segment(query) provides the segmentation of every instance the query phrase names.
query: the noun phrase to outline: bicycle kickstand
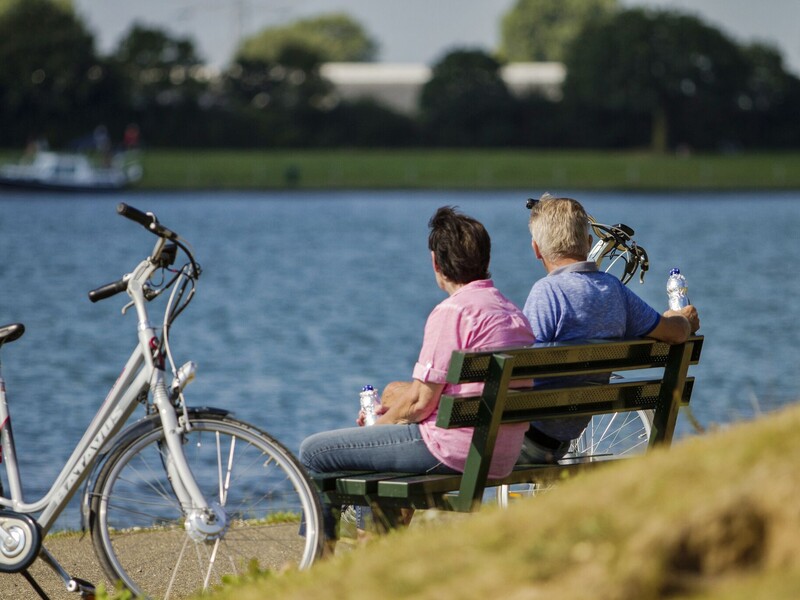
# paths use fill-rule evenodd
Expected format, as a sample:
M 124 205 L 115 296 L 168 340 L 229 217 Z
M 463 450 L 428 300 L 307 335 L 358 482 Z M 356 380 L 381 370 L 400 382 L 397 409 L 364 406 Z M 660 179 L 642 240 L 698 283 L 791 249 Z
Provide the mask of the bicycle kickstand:
M 73 577 L 62 567 L 51 553 L 43 546 L 42 547 L 39 556 L 53 569 L 64 582 L 67 592 L 79 593 L 81 600 L 95 600 L 95 586 L 89 582 L 78 578 Z M 40 587 L 26 570 L 23 574 L 29 582 L 44 600 L 49 600 Z

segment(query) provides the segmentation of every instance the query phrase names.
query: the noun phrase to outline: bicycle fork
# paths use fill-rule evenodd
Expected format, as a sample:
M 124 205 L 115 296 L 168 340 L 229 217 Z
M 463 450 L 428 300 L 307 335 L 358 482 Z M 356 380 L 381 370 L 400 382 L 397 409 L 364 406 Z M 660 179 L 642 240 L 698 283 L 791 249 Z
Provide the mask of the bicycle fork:
M 209 502 L 199 488 L 187 460 L 184 450 L 184 439 L 183 434 L 189 427 L 188 419 L 179 424 L 177 412 L 169 397 L 162 378 L 153 390 L 153 400 L 161 418 L 166 446 L 162 451 L 164 458 L 164 465 L 175 493 L 180 502 L 185 519 L 184 526 L 188 536 L 197 543 L 213 542 L 221 537 L 227 529 L 229 524 L 224 508 L 217 502 Z
M 171 399 L 165 383 L 164 358 L 160 343 L 147 319 L 147 315 L 142 302 L 134 302 L 139 318 L 139 334 L 141 347 L 149 349 L 150 353 L 145 352 L 148 364 L 152 369 L 151 387 L 153 404 L 161 420 L 166 448 L 161 448 L 164 466 L 185 518 L 184 525 L 188 536 L 197 543 L 212 542 L 221 538 L 227 529 L 228 520 L 224 510 L 219 503 L 209 503 L 200 489 L 187 461 L 183 446 L 184 438 L 183 434 L 190 426 L 188 420 L 179 423 L 176 406 Z M 141 290 L 140 277 L 135 273 L 128 284 L 129 290 Z M 193 376 L 188 375 L 186 382 L 176 381 L 179 389 Z

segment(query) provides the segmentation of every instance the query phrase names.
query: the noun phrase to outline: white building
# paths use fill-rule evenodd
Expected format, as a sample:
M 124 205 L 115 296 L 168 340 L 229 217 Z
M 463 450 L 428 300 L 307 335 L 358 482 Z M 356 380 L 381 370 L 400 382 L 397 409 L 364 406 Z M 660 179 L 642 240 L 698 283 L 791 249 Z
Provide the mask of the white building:
M 333 84 L 335 92 L 340 99 L 351 101 L 359 99 L 371 99 L 404 114 L 413 114 L 418 108 L 419 95 L 424 84 L 431 78 L 432 69 L 424 64 L 356 63 L 326 63 L 321 66 L 321 75 Z M 501 68 L 501 75 L 513 95 L 520 96 L 533 93 L 541 94 L 551 99 L 560 99 L 562 86 L 565 76 L 565 69 L 562 63 L 547 62 L 543 63 L 511 63 Z

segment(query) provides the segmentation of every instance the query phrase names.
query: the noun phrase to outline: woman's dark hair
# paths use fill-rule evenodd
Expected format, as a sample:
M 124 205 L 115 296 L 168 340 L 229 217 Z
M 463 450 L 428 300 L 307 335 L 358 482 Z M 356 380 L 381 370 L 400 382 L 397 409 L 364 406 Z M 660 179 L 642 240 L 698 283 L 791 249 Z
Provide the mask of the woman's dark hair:
M 480 222 L 459 212 L 456 207 L 445 206 L 438 209 L 429 222 L 430 231 L 428 241 L 429 249 L 433 252 L 441 274 L 452 282 L 460 284 L 490 278 L 489 268 L 491 249 L 491 241 L 488 233 Z

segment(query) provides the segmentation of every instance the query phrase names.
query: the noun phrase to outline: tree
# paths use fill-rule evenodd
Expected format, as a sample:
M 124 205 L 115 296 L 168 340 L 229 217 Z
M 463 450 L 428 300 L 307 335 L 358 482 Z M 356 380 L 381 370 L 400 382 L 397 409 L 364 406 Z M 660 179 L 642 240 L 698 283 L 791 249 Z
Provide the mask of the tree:
M 73 11 L 73 4 L 72 0 L 51 0 L 51 2 L 68 11 Z M 15 4 L 22 0 L 0 0 L 0 15 L 5 12 L 9 9 Z
M 739 48 L 719 31 L 706 25 L 697 18 L 672 12 L 652 12 L 635 9 L 620 12 L 607 21 L 590 23 L 570 48 L 566 57 L 567 76 L 564 86 L 564 100 L 591 110 L 624 112 L 635 119 L 647 114 L 651 122 L 650 144 L 653 150 L 662 152 L 671 145 L 684 144 L 709 148 L 725 142 L 738 111 L 738 102 L 746 87 L 747 64 Z
M 120 41 L 111 58 L 118 70 L 123 74 L 125 82 L 125 93 L 130 108 L 126 113 L 126 120 L 138 122 L 143 138 L 148 144 L 165 145 L 202 145 L 208 141 L 208 132 L 212 129 L 204 125 L 209 121 L 210 113 L 200 105 L 208 90 L 208 79 L 205 74 L 202 60 L 195 49 L 194 43 L 190 38 L 173 36 L 164 29 L 146 26 L 135 23 Z M 203 123 L 204 127 L 198 127 L 198 123 Z
M 359 100 L 341 102 L 325 115 L 325 125 L 320 133 L 319 141 L 321 145 L 333 147 L 339 146 L 352 147 L 394 147 L 419 145 L 418 128 L 413 118 L 397 112 L 373 100 L 357 99 Z
M 499 53 L 505 60 L 521 62 L 532 61 L 564 61 L 566 49 L 584 27 L 589 23 L 604 19 L 613 14 L 617 7 L 617 0 L 517 0 L 516 4 L 504 16 L 501 23 L 501 42 Z
M 262 32 L 244 40 L 237 54 L 237 58 L 254 59 L 268 61 L 276 61 L 285 46 L 302 47 L 318 55 L 323 62 L 368 62 L 374 60 L 377 53 L 377 43 L 371 39 L 360 24 L 344 13 L 333 13 L 308 19 L 300 20 L 286 26 L 265 28 Z
M 199 76 L 202 64 L 191 39 L 171 37 L 165 30 L 134 24 L 120 42 L 112 57 L 126 77 L 133 106 L 137 110 L 144 110 L 157 105 L 161 106 L 183 104 L 195 101 L 206 85 Z
M 327 99 L 330 92 L 330 84 L 319 74 L 320 56 L 305 46 L 285 45 L 274 61 L 241 57 L 227 70 L 224 80 L 226 92 L 234 101 L 239 108 L 251 116 L 265 133 L 260 136 L 260 145 L 295 146 L 312 144 L 320 128 L 323 114 L 327 107 Z
M 742 48 L 749 67 L 745 93 L 739 99 L 739 106 L 744 116 L 740 121 L 743 141 L 749 145 L 773 147 L 796 147 L 800 141 L 800 125 L 794 115 L 800 102 L 800 80 L 785 70 L 782 56 L 776 48 L 757 43 Z
M 112 70 L 94 55 L 94 39 L 71 9 L 66 7 L 64 2 L 53 2 L 46 0 L 23 0 L 10 4 L 0 15 L 0 127 L 2 145 L 20 144 L 31 135 L 47 136 L 55 146 L 89 130 L 118 107 Z
M 509 145 L 516 142 L 516 125 L 517 105 L 500 75 L 500 63 L 481 50 L 455 50 L 446 55 L 433 69 L 432 77 L 423 87 L 420 98 L 420 117 L 424 133 L 432 144 L 452 146 L 490 146 Z

